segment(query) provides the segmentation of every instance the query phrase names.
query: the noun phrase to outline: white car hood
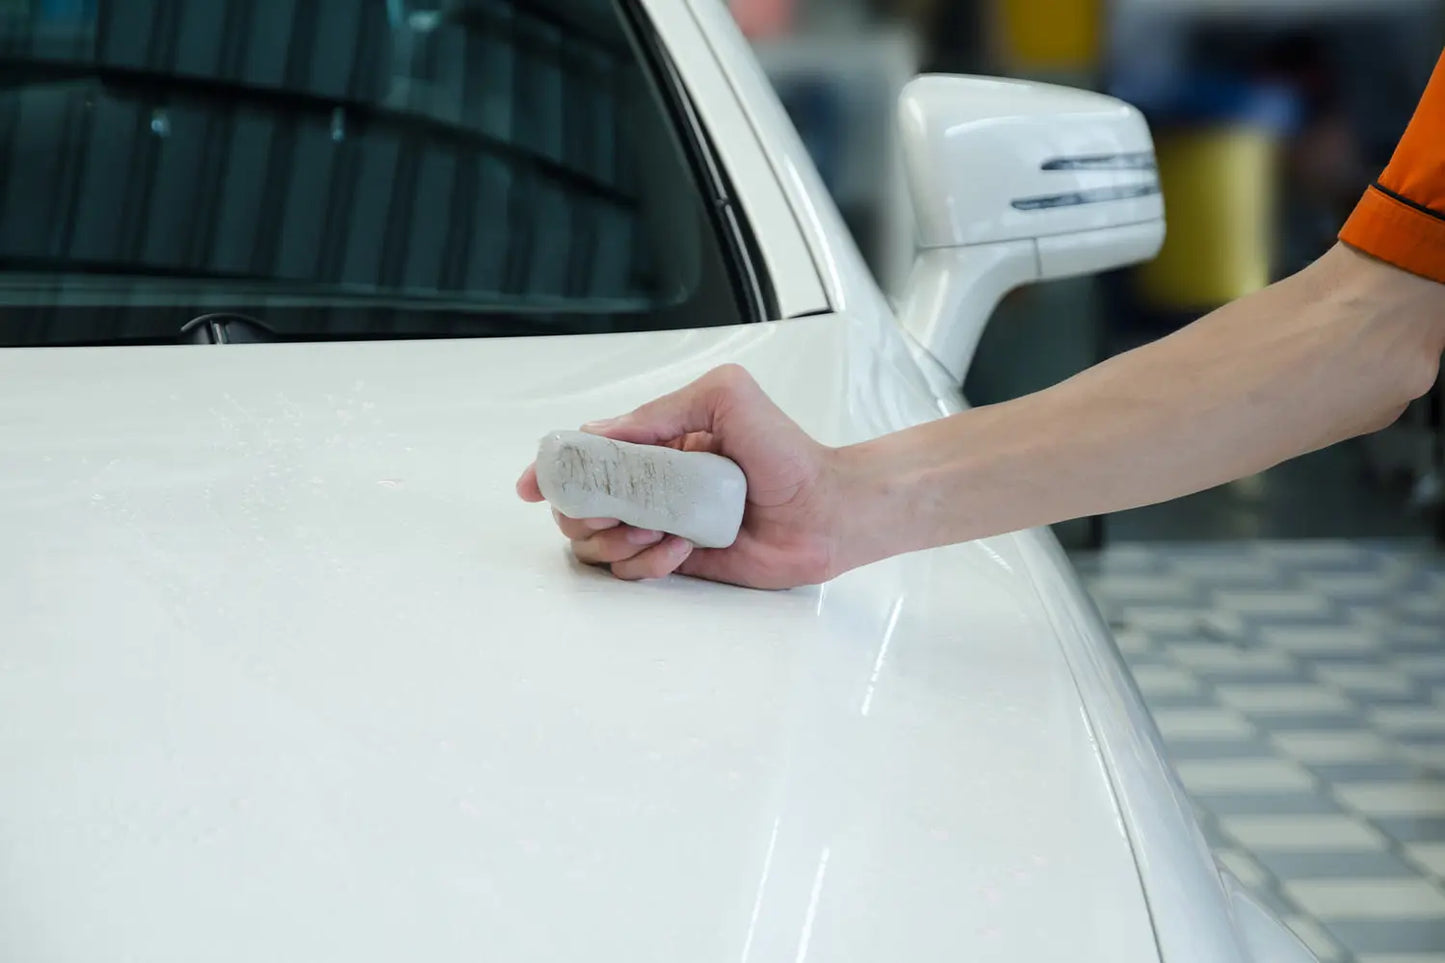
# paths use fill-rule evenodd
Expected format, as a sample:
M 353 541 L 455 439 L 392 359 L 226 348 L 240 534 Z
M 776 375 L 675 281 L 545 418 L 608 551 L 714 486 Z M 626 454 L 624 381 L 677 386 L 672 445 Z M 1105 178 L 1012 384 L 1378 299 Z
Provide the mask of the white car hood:
M 1014 539 L 999 539 L 884 562 L 818 589 L 763 594 L 682 579 L 633 586 L 573 565 L 544 508 L 518 502 L 511 487 L 544 431 L 623 411 L 726 360 L 743 361 L 792 414 L 820 437 L 838 443 L 928 415 L 926 397 L 889 390 L 840 318 L 702 332 L 503 341 L 0 351 L 0 958 L 33 961 L 520 961 L 554 963 L 1008 960 L 1126 961 L 1157 958 L 1136 869 L 1072 678 Z

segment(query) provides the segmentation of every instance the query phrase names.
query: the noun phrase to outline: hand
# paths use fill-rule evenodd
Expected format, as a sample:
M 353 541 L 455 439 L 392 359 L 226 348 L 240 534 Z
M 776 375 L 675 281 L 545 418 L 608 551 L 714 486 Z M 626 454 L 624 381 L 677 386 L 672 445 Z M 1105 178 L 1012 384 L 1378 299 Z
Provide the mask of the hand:
M 571 519 L 554 512 L 559 529 L 571 542 L 576 557 L 585 563 L 610 566 L 613 575 L 626 580 L 659 579 L 674 573 L 757 588 L 776 589 L 822 583 L 837 574 L 837 522 L 840 517 L 835 451 L 813 440 L 775 405 L 742 367 L 730 365 L 717 368 L 685 387 L 621 417 L 583 426 L 583 430 L 620 441 L 666 446 L 687 451 L 710 451 L 733 459 L 742 469 L 748 481 L 747 503 L 739 536 L 727 549 L 698 549 L 679 537 L 635 529 L 612 519 Z M 518 494 L 527 502 L 543 502 L 533 466 L 528 467 L 517 484 Z

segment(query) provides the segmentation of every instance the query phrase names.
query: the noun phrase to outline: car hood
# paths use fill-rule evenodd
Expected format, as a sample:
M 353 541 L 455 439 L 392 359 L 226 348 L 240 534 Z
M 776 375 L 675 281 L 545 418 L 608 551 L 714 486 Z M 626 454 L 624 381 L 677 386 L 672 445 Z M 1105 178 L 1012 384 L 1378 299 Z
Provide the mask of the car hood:
M 0 958 L 58 961 L 338 960 L 715 961 L 1129 960 L 1157 958 L 1132 856 L 1077 691 L 1015 536 L 889 560 L 815 589 L 766 594 L 683 579 L 628 585 L 572 563 L 544 507 L 521 504 L 511 487 L 544 431 L 623 411 L 724 361 L 741 361 L 810 432 L 838 444 L 938 413 L 897 352 L 838 317 L 711 331 L 492 341 L 39 350 L 0 352 L 0 706 Z

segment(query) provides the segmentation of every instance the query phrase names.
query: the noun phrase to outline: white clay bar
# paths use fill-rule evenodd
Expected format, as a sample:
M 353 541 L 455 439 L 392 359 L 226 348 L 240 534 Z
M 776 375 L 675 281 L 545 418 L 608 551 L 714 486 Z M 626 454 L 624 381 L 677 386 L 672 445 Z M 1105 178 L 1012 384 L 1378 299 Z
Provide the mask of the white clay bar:
M 746 503 L 746 476 L 734 461 L 712 453 L 678 451 L 670 448 L 621 442 L 582 432 L 560 431 L 549 434 L 541 440 L 536 463 L 537 479 L 543 497 L 562 514 L 572 518 L 615 518 L 634 527 L 676 535 L 702 548 L 726 548 L 736 540 Z

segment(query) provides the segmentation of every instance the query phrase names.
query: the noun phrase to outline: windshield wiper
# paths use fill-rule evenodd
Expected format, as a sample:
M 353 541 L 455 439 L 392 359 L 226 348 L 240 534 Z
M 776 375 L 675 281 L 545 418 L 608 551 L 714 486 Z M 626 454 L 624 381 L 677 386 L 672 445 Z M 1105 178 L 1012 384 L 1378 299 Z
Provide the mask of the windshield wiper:
M 186 323 L 180 330 L 182 343 L 205 344 L 266 343 L 280 340 L 276 331 L 257 319 L 238 313 L 218 312 L 199 316 Z
M 550 323 L 538 324 L 535 317 L 523 315 L 453 315 L 444 323 L 428 323 L 422 319 L 391 325 L 383 329 L 370 326 L 327 331 L 305 326 L 305 318 L 298 318 L 296 327 L 275 327 L 251 316 L 226 311 L 200 315 L 178 328 L 168 327 L 159 315 L 154 324 L 119 332 L 94 324 L 92 333 L 76 332 L 73 327 L 62 335 L 37 337 L 8 337 L 5 328 L 0 325 L 0 351 L 7 347 L 132 347 L 189 344 L 298 343 L 337 343 L 393 341 L 473 340 L 576 335 L 596 333 L 584 316 L 550 319 Z M 619 330 L 639 330 L 635 316 L 620 323 Z

